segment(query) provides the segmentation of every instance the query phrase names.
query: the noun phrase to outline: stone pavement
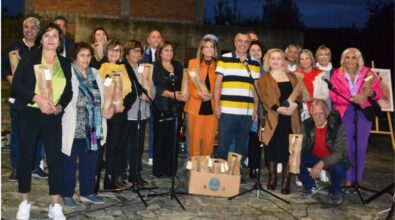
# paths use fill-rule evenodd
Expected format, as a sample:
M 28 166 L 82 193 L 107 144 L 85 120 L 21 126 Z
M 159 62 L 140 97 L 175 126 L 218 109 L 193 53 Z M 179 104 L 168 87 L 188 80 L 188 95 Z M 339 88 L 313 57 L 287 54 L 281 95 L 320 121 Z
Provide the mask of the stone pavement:
M 315 198 L 306 200 L 301 198 L 302 187 L 297 187 L 293 177 L 291 188 L 291 194 L 285 196 L 280 193 L 278 188 L 272 192 L 290 202 L 289 205 L 261 191 L 259 200 L 255 196 L 255 191 L 230 201 L 226 198 L 190 195 L 178 195 L 179 199 L 185 207 L 186 211 L 182 210 L 175 200 L 171 200 L 169 196 L 147 198 L 148 208 L 146 208 L 136 194 L 131 191 L 116 193 L 107 192 L 98 194 L 105 199 L 106 203 L 102 205 L 96 205 L 84 204 L 79 201 L 77 192 L 74 197 L 79 205 L 76 209 L 63 208 L 68 219 L 89 219 L 106 220 L 117 219 L 121 220 L 128 219 L 238 219 L 265 219 L 269 220 L 286 219 L 348 219 L 375 219 L 378 212 L 388 209 L 391 205 L 392 199 L 391 195 L 385 194 L 368 204 L 362 205 L 356 194 L 346 195 L 343 205 L 338 207 L 325 206 L 318 202 Z M 373 135 L 368 150 L 363 186 L 378 190 L 394 182 L 394 155 L 389 139 Z M 19 203 L 19 195 L 17 191 L 17 182 L 10 182 L 8 178 L 10 171 L 9 148 L 1 148 L 1 219 L 15 219 Z M 32 206 L 31 219 L 47 219 L 47 213 L 49 202 L 47 180 L 32 179 Z M 159 179 L 152 176 L 151 167 L 144 164 L 142 175 L 150 184 L 159 188 L 149 193 L 160 192 L 168 192 L 171 185 L 170 179 L 166 178 Z M 182 166 L 186 159 L 180 158 L 176 186 L 176 191 L 186 191 L 188 184 L 188 174 Z M 2 131 L 9 129 L 8 106 L 2 103 Z M 249 180 L 247 184 L 241 186 L 241 191 L 252 187 L 255 181 Z M 363 199 L 370 197 L 372 193 L 362 190 Z M 262 182 L 265 188 L 266 182 L 266 171 L 263 170 Z M 387 212 L 378 216 L 378 219 L 385 219 Z M 327 191 L 323 189 L 317 196 L 326 195 Z M 142 191 L 143 196 L 146 191 Z

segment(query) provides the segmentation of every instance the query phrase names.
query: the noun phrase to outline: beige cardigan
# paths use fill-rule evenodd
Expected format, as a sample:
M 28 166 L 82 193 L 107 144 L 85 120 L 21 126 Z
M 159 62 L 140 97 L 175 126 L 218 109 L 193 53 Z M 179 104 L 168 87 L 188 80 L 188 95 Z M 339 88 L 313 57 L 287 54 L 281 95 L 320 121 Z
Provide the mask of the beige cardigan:
M 270 109 L 275 105 L 281 106 L 279 102 L 280 92 L 277 83 L 270 73 L 267 72 L 261 76 L 258 81 L 258 90 L 260 94 L 262 100 L 263 106 L 268 112 L 268 119 L 272 127 L 271 129 L 268 122 L 265 123 L 264 132 L 264 144 L 268 145 L 278 124 L 278 113 Z M 291 121 L 293 133 L 300 133 L 300 125 L 299 112 L 297 108 L 291 116 Z M 291 82 L 293 88 L 295 88 L 298 82 L 298 81 L 295 75 L 288 73 L 288 77 Z M 300 102 L 303 96 L 299 95 L 296 101 Z
M 77 111 L 76 107 L 79 90 L 78 85 L 78 80 L 75 75 L 74 69 L 72 69 L 72 76 L 71 80 L 73 93 L 72 99 L 65 109 L 62 119 L 62 153 L 70 157 L 75 133 L 76 125 Z M 96 69 L 92 68 L 93 75 L 95 76 L 100 93 L 101 98 L 103 101 L 103 86 L 101 78 L 100 78 Z M 103 137 L 101 141 L 101 145 L 105 144 L 106 140 L 107 130 L 107 121 L 104 117 L 102 121 Z M 102 103 L 103 106 L 103 102 Z

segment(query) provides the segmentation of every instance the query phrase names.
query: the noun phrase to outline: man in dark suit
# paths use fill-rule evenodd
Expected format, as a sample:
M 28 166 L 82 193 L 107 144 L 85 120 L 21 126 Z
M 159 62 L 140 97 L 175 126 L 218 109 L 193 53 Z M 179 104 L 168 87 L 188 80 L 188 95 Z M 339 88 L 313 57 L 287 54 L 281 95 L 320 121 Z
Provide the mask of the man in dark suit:
M 53 21 L 62 31 L 64 36 L 66 36 L 67 30 L 68 21 L 65 17 L 61 16 L 57 16 Z M 70 59 L 70 55 L 71 49 L 73 45 L 73 42 L 70 40 L 66 38 L 65 39 L 64 43 L 65 42 L 63 46 L 64 49 L 62 53 L 61 54 L 62 56 Z

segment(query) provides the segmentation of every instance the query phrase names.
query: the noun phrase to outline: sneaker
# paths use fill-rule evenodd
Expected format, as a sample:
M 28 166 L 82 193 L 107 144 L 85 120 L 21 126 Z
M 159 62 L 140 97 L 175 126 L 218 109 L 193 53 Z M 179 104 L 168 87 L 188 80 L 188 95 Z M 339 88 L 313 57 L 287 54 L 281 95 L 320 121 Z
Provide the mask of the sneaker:
M 38 168 L 34 170 L 32 174 L 33 177 L 44 180 L 48 179 L 48 174 L 44 172 L 41 168 Z
M 8 179 L 10 180 L 8 181 L 17 181 L 18 180 L 17 175 L 17 170 L 16 169 L 12 169 L 12 170 Z
M 331 194 L 326 195 L 328 196 L 321 196 L 320 199 L 321 202 L 327 205 L 331 205 L 335 206 L 340 205 L 343 203 L 344 200 L 342 192 L 340 195 L 334 196 Z
M 62 197 L 63 205 L 64 205 L 69 208 L 73 209 L 77 207 L 77 205 L 75 201 L 72 197 Z
M 319 175 L 319 177 L 320 181 L 324 183 L 328 183 L 329 181 L 329 179 L 327 175 L 325 170 L 322 170 Z
M 21 203 L 20 203 L 16 218 L 18 220 L 29 220 L 30 217 L 31 203 L 27 203 L 29 202 L 26 200 Z
M 66 218 L 63 213 L 62 208 L 62 206 L 58 203 L 54 203 L 56 204 L 52 204 L 49 206 L 48 215 L 49 219 L 58 220 L 66 220 Z
M 296 185 L 300 187 L 304 185 L 302 183 L 299 179 L 298 176 L 296 176 L 295 181 Z
M 84 202 L 96 204 L 103 204 L 105 203 L 103 199 L 94 194 L 90 194 L 92 195 L 84 196 L 80 196 L 81 203 L 82 202 Z
M 310 189 L 304 189 L 302 195 L 303 198 L 306 199 L 312 198 L 314 194 L 318 193 L 320 191 L 320 187 L 313 187 Z
M 152 166 L 153 164 L 153 158 L 149 158 L 147 162 L 147 165 Z

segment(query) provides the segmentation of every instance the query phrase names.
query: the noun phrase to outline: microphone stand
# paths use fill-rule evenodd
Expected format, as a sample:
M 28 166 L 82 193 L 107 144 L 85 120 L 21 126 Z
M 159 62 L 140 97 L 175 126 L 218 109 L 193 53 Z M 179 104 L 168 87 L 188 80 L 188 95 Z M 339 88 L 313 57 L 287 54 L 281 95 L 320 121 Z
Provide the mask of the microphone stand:
M 174 145 L 172 149 L 172 155 L 174 156 L 174 160 L 172 161 L 173 165 L 173 170 L 171 178 L 171 187 L 169 191 L 169 192 L 155 194 L 147 195 L 151 197 L 161 196 L 165 196 L 170 195 L 171 200 L 175 199 L 176 201 L 184 211 L 186 210 L 184 206 L 181 202 L 177 196 L 177 194 L 187 194 L 189 193 L 181 192 L 176 192 L 175 189 L 175 178 L 177 170 L 178 150 L 177 146 L 178 140 L 178 126 L 179 122 L 178 111 L 179 104 L 176 98 L 176 95 L 175 76 L 170 75 L 173 91 L 173 97 L 174 101 L 176 104 L 173 110 L 174 129 L 173 131 Z M 163 120 L 167 120 L 169 119 L 165 119 Z
M 257 173 L 257 179 L 253 187 L 240 193 L 237 195 L 228 198 L 231 200 L 235 198 L 245 194 L 253 191 L 256 190 L 256 198 L 259 199 L 260 191 L 266 192 L 268 194 L 288 204 L 290 204 L 290 202 L 280 197 L 269 191 L 264 189 L 262 185 L 260 175 L 261 171 L 262 151 L 263 146 L 264 148 L 264 144 L 262 141 L 259 147 L 259 157 L 258 168 L 256 169 Z M 267 116 L 267 112 L 265 108 L 263 106 L 260 95 L 258 89 L 257 89 L 253 78 L 247 62 L 246 61 L 242 64 L 245 66 L 250 79 L 253 85 L 254 89 L 259 101 L 259 105 L 263 107 L 263 111 L 261 117 L 262 127 L 264 127 L 266 120 L 270 128 L 272 128 L 272 126 L 268 117 Z M 262 131 L 257 131 L 260 132 Z
M 360 189 L 361 189 L 372 192 L 378 192 L 374 190 L 373 190 L 363 187 L 360 186 L 357 178 L 358 168 L 357 158 L 358 154 L 358 112 L 362 110 L 360 106 L 356 103 L 351 100 L 347 99 L 344 95 L 338 92 L 328 80 L 323 80 L 328 84 L 328 88 L 333 92 L 353 106 L 354 116 L 354 128 L 355 132 L 353 137 L 354 141 L 354 153 L 355 151 L 354 160 L 354 166 L 355 170 L 354 175 L 354 181 L 352 185 L 354 189 L 357 193 L 362 204 L 366 204 L 368 202 L 367 201 L 363 199 Z

